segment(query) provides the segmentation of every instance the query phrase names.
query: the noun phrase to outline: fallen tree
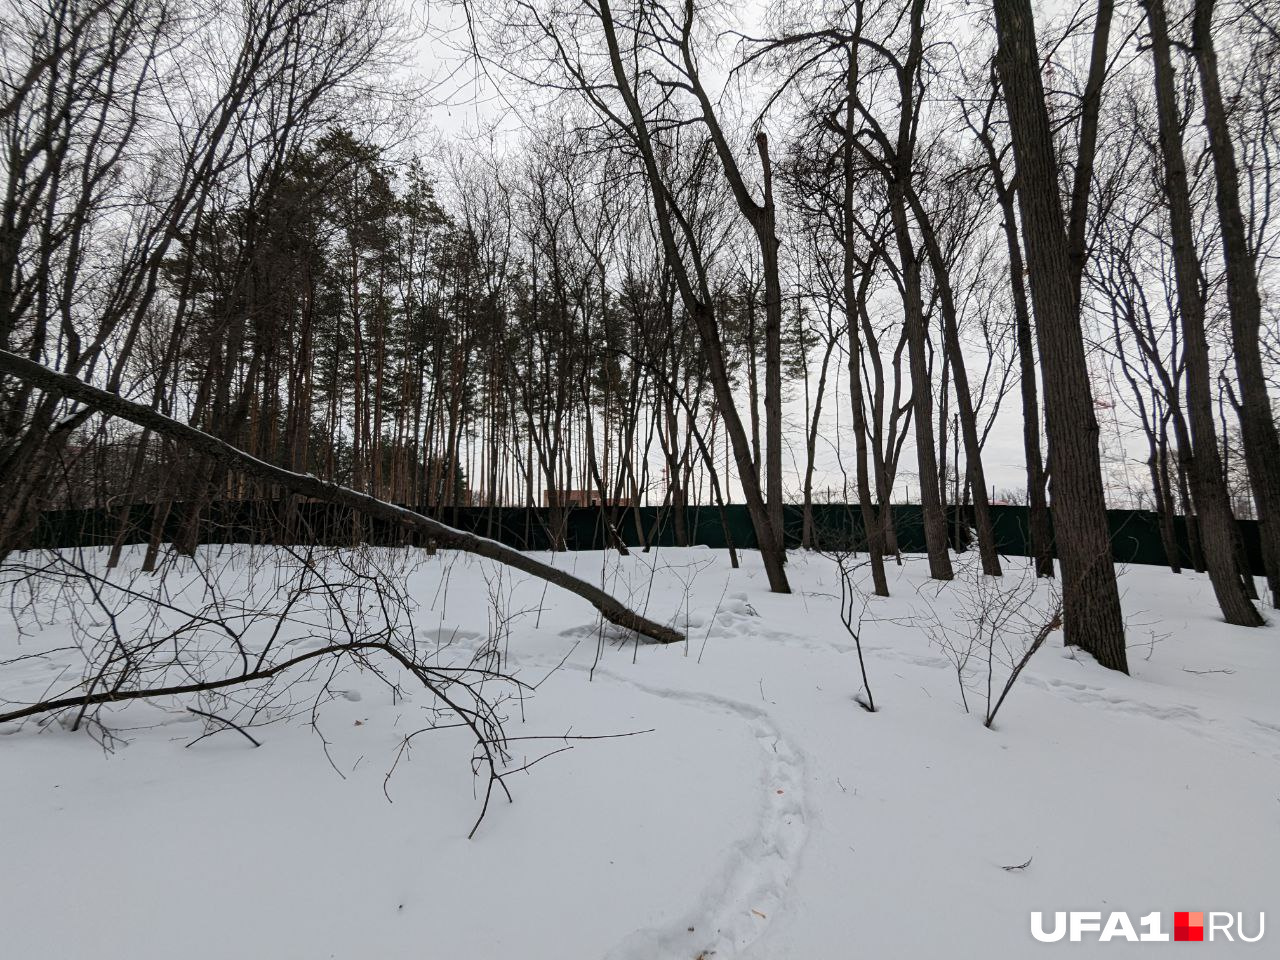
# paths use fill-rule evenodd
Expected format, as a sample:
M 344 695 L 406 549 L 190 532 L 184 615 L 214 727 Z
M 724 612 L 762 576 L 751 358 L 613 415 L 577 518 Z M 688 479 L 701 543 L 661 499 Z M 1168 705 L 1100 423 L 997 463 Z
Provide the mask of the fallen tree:
M 640 615 L 603 590 L 568 573 L 490 539 L 462 531 L 417 512 L 311 475 L 293 472 L 257 458 L 209 434 L 143 406 L 8 351 L 0 350 L 0 370 L 50 393 L 85 404 L 96 411 L 148 428 L 219 464 L 274 484 L 299 495 L 342 505 L 428 533 L 444 546 L 478 555 L 522 571 L 579 596 L 591 603 L 607 621 L 660 643 L 681 642 L 684 634 Z

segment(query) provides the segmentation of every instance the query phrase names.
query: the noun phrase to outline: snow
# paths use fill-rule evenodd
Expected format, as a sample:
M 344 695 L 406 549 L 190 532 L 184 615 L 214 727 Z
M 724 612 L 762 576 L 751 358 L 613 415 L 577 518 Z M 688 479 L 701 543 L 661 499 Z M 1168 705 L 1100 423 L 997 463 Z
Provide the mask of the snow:
M 373 674 L 346 669 L 316 708 L 317 730 L 295 707 L 245 737 L 216 725 L 185 710 L 195 698 L 118 705 L 103 715 L 119 740 L 106 751 L 86 731 L 32 721 L 0 729 L 0 953 L 7 957 L 183 958 L 658 958 L 1003 957 L 1148 953 L 1156 944 L 1036 943 L 1029 934 L 1032 911 L 1243 911 L 1251 928 L 1280 888 L 1280 639 L 1274 626 L 1252 631 L 1220 622 L 1206 577 L 1131 566 L 1121 572 L 1132 677 L 1104 670 L 1052 635 L 1019 678 L 990 731 L 983 726 L 985 655 L 971 659 L 966 714 L 953 665 L 927 623 L 958 626 L 977 579 L 966 559 L 956 585 L 933 584 L 921 557 L 889 569 L 892 598 L 869 602 L 861 635 L 878 713 L 857 705 L 861 682 L 852 642 L 839 621 L 839 579 L 831 559 L 792 554 L 792 596 L 769 594 L 756 554 L 733 571 L 722 551 L 666 548 L 655 553 L 543 555 L 687 633 L 687 643 L 668 647 L 611 640 L 585 602 L 483 560 L 448 552 L 416 557 L 405 573 L 418 609 L 416 635 L 446 662 L 466 662 L 499 624 L 511 669 L 537 689 L 506 705 L 508 735 L 552 739 L 513 741 L 514 767 L 568 745 L 510 780 L 514 803 L 498 796 L 474 839 L 467 840 L 485 785 L 470 776 L 471 742 L 461 729 L 424 733 L 395 764 L 402 737 L 425 724 L 427 694 L 397 697 Z M 0 618 L 0 661 L 0 698 L 26 702 L 67 681 L 76 662 L 67 623 L 48 600 Z M 1021 576 L 1022 559 L 1009 558 L 1006 581 L 1028 623 L 1049 607 L 1049 586 Z M 219 577 L 248 578 L 250 548 L 208 549 Z M 1274 955 L 1261 943 L 1204 944 L 1197 955 Z M 181 564 L 166 579 L 174 603 L 198 596 Z M 253 549 L 258 578 L 271 566 L 271 548 Z M 564 742 L 561 734 L 628 737 Z M 142 552 L 128 551 L 123 567 L 136 570 Z M 1023 637 L 1001 637 L 1016 655 Z M 995 665 L 996 693 L 1009 666 Z

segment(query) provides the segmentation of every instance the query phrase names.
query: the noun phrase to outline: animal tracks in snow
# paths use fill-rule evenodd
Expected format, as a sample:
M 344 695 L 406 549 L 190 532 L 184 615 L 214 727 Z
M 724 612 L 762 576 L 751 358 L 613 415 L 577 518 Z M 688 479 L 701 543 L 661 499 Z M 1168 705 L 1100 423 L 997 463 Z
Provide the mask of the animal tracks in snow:
M 1242 717 L 1256 729 L 1233 727 L 1231 721 L 1207 716 L 1197 708 L 1186 704 L 1155 704 L 1138 700 L 1083 683 L 1028 675 L 1023 680 L 1031 686 L 1054 694 L 1074 703 L 1099 706 L 1120 713 L 1174 723 L 1188 732 L 1214 742 L 1252 752 L 1261 752 L 1280 760 L 1275 734 L 1280 733 L 1280 725 L 1247 717 Z
M 1149 717 L 1160 720 L 1189 721 L 1193 724 L 1203 724 L 1208 722 L 1197 708 L 1182 704 L 1158 705 L 1135 700 L 1118 694 L 1105 692 L 1100 688 L 1076 682 L 1030 676 L 1025 680 L 1032 686 L 1055 693 L 1072 702 L 1101 705 L 1119 712 Z

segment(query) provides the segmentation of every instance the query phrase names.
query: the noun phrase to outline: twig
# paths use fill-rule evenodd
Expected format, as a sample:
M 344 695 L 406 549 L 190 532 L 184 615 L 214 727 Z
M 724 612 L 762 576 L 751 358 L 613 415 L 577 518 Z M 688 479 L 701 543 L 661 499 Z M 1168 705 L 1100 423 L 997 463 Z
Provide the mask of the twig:
M 238 732 L 252 743 L 255 748 L 261 746 L 260 742 L 239 725 L 232 721 L 216 714 L 189 707 L 187 709 L 190 713 L 213 720 L 217 721 Z M 188 748 L 216 731 L 209 731 L 185 745 Z
M 1016 680 L 1034 653 L 1039 649 L 1050 634 L 1062 626 L 1062 611 L 1060 603 L 1049 621 L 1043 625 L 1037 633 L 1031 645 L 1014 668 L 1007 680 L 998 701 L 988 714 L 984 726 L 990 729 L 1000 708 Z

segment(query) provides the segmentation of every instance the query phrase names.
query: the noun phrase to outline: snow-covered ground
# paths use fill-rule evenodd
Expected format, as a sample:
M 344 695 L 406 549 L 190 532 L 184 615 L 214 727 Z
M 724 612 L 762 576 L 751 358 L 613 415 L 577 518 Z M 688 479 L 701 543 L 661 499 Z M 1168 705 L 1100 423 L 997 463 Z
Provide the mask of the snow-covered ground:
M 294 718 L 251 729 L 260 749 L 229 728 L 187 745 L 215 726 L 187 710 L 195 697 L 122 705 L 103 714 L 118 739 L 107 752 L 91 734 L 33 721 L 1 728 L 0 811 L 0 956 L 16 958 L 510 958 L 1011 958 L 1166 951 L 1168 943 L 1035 943 L 1030 934 L 1030 911 L 1123 910 L 1133 916 L 1182 910 L 1280 913 L 1280 825 L 1280 628 L 1240 629 L 1220 623 L 1206 577 L 1131 566 L 1122 573 L 1132 677 L 1104 670 L 1051 635 L 1016 683 L 991 730 L 985 728 L 987 654 L 979 644 L 968 662 L 965 712 L 953 660 L 978 588 L 971 570 L 948 588 L 929 581 L 921 558 L 890 569 L 891 599 L 868 603 L 861 635 L 877 713 L 861 709 L 859 664 L 840 618 L 840 580 L 830 559 L 792 554 L 793 596 L 768 594 L 756 554 L 732 571 L 723 552 L 667 549 L 626 558 L 585 552 L 552 559 L 687 632 L 687 644 L 667 647 L 611 642 L 587 604 L 523 575 L 497 577 L 493 564 L 453 554 L 423 557 L 407 573 L 419 642 L 440 646 L 440 662 L 465 663 L 505 619 L 508 668 L 537 689 L 504 706 L 509 737 L 552 737 L 511 741 L 513 767 L 568 745 L 510 780 L 514 803 L 499 797 L 470 841 L 485 781 L 471 778 L 471 739 L 459 728 L 419 736 L 396 764 L 402 738 L 429 718 L 426 693 L 395 697 L 379 677 L 350 668 L 330 682 L 312 727 L 304 690 L 289 689 Z M 0 661 L 0 699 L 13 704 L 66 685 L 72 634 L 54 606 L 0 613 Z M 1021 619 L 998 643 L 992 677 L 997 695 L 1008 672 L 1006 648 L 1016 654 L 1050 602 L 1045 585 L 1031 586 L 1013 557 L 1005 581 Z M 1276 930 L 1257 943 L 1200 944 L 1197 956 L 1275 956 Z M 233 551 L 210 551 L 218 577 L 246 576 Z M 191 600 L 181 565 L 168 573 L 174 602 Z M 271 565 L 268 548 L 257 549 L 257 577 Z M 635 735 L 599 740 L 556 740 L 562 736 Z

